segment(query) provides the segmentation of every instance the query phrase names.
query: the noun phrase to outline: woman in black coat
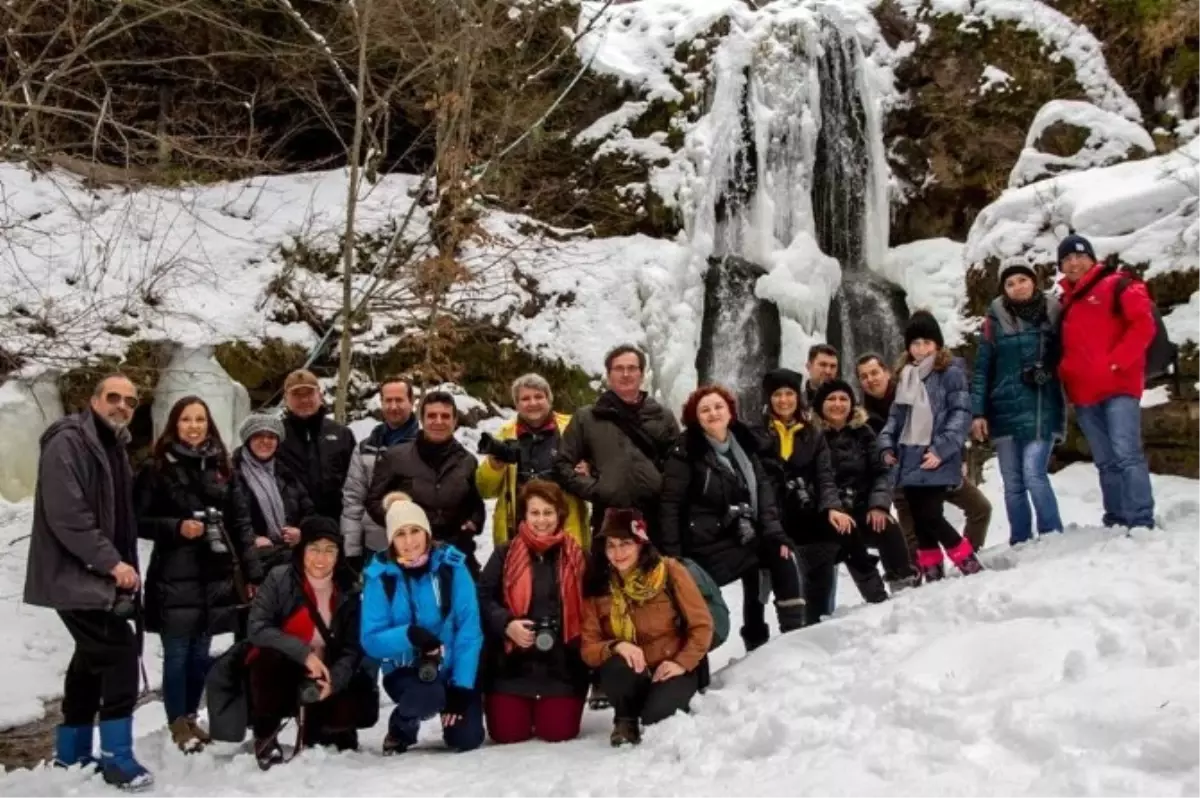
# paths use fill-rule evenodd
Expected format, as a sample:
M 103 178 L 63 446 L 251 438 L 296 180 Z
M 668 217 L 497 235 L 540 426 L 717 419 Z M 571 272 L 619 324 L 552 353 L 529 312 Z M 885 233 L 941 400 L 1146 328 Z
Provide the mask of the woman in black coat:
M 684 440 L 673 451 L 664 469 L 661 515 L 662 550 L 667 556 L 692 558 L 722 586 L 741 578 L 745 594 L 744 607 L 752 606 L 752 614 L 745 617 L 741 633 L 749 650 L 761 645 L 768 637 L 759 594 L 758 569 L 768 570 L 776 598 L 776 609 L 781 631 L 788 632 L 805 624 L 805 611 L 801 575 L 789 541 L 779 521 L 774 488 L 756 451 L 759 443 L 751 431 L 737 420 L 736 399 L 721 386 L 703 386 L 692 393 L 683 408 Z
M 233 487 L 229 456 L 205 402 L 191 395 L 178 401 L 171 409 L 166 427 L 154 446 L 152 460 L 140 471 L 134 492 L 139 536 L 155 542 L 146 577 L 145 610 L 146 630 L 160 634 L 164 651 L 163 698 L 174 742 L 185 752 L 199 751 L 208 738 L 195 719 L 210 661 L 211 634 L 232 631 L 236 614 L 235 606 L 242 602 L 234 581 L 237 563 L 248 542 L 243 538 L 248 510 Z
M 778 493 L 783 528 L 797 549 L 804 583 L 807 621 L 813 623 L 832 611 L 836 582 L 836 570 L 841 549 L 841 538 L 853 530 L 853 518 L 844 511 L 838 492 L 830 451 L 823 435 L 812 423 L 803 402 L 802 377 L 794 371 L 779 368 L 764 376 L 763 393 L 769 401 L 760 440 L 763 444 L 760 452 L 766 469 Z
M 865 601 L 876 603 L 888 598 L 877 568 L 881 558 L 886 577 L 893 590 L 913 586 L 915 575 L 903 534 L 890 514 L 892 495 L 890 473 L 878 450 L 876 435 L 869 425 L 867 413 L 858 406 L 850 384 L 840 380 L 831 380 L 822 384 L 813 400 L 834 465 L 837 486 L 842 503 L 854 520 L 854 529 L 844 537 L 841 556 Z M 880 558 L 871 556 L 867 549 L 878 549 Z

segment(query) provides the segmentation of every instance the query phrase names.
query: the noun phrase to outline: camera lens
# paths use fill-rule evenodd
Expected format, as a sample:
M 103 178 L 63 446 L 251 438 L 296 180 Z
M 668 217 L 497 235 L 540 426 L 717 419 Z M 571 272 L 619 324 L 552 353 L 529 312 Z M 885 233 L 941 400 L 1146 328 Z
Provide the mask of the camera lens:
M 439 664 L 436 660 L 424 659 L 419 664 L 417 670 L 418 679 L 423 683 L 432 683 L 438 678 L 439 668 Z
M 536 649 L 544 653 L 550 651 L 554 646 L 555 641 L 554 636 L 549 630 L 543 630 L 536 633 L 534 644 Z
M 301 683 L 298 696 L 300 703 L 305 705 L 312 704 L 319 702 L 321 698 L 321 689 L 315 680 L 307 679 Z

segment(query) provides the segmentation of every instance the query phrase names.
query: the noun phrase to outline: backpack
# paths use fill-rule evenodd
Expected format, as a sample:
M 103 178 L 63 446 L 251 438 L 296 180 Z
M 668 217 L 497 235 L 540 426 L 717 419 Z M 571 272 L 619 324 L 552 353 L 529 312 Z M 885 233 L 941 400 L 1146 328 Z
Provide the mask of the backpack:
M 729 609 L 723 598 L 720 588 L 712 578 L 698 563 L 688 558 L 678 558 L 679 562 L 686 567 L 695 582 L 712 616 L 714 625 L 713 636 L 709 651 L 714 650 L 725 642 L 729 635 L 731 626 Z M 668 578 L 667 589 L 668 595 L 680 621 L 680 633 L 687 634 L 686 620 L 680 608 L 672 583 Z

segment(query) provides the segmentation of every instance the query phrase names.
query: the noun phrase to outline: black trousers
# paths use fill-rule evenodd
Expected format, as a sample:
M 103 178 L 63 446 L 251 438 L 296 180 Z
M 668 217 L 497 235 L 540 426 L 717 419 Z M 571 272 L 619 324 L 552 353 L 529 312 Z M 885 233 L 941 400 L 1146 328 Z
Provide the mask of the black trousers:
M 615 718 L 638 719 L 645 725 L 657 723 L 680 711 L 686 712 L 691 699 L 698 689 L 698 669 L 659 683 L 652 682 L 653 669 L 649 667 L 641 674 L 635 673 L 620 655 L 613 655 L 598 670 L 599 681 L 614 709 Z
M 893 520 L 889 519 L 888 524 L 882 532 L 875 532 L 870 526 L 865 512 L 861 517 L 856 514 L 855 519 L 857 525 L 853 535 L 861 538 L 868 549 L 878 550 L 885 578 L 890 581 L 912 577 L 915 573 L 912 564 L 915 553 L 908 550 L 908 545 L 901 527 Z
M 796 600 L 807 599 L 807 590 L 803 575 L 803 567 L 797 553 L 793 550 L 789 558 L 781 558 L 777 544 L 768 541 L 761 544 L 758 553 L 759 566 L 751 569 L 741 576 L 743 595 L 743 623 L 741 634 L 749 651 L 766 642 L 769 637 L 769 629 L 765 621 L 765 606 L 761 593 L 760 570 L 766 570 L 770 577 L 771 589 L 775 596 L 777 615 L 781 631 L 787 632 L 805 625 L 807 614 L 806 605 L 799 604 Z
M 949 551 L 961 543 L 962 537 L 944 517 L 944 504 L 948 491 L 946 487 L 904 487 L 903 491 L 914 521 L 914 531 L 917 538 L 919 549 L 936 549 L 943 548 Z
M 139 688 L 139 659 L 141 651 L 141 636 L 132 620 L 123 620 L 105 610 L 71 610 L 58 613 L 74 641 L 75 648 L 65 676 L 62 709 L 65 726 L 90 726 L 100 721 L 131 717 L 137 701 Z
M 255 739 L 264 739 L 273 735 L 285 718 L 298 716 L 300 707 L 299 698 L 300 683 L 308 677 L 306 669 L 276 650 L 260 648 L 249 665 L 250 719 Z M 310 705 L 306 709 L 304 745 L 335 745 L 340 749 L 357 747 L 356 729 L 372 727 L 378 716 L 379 696 L 356 679 L 347 689 L 332 694 L 326 699 Z

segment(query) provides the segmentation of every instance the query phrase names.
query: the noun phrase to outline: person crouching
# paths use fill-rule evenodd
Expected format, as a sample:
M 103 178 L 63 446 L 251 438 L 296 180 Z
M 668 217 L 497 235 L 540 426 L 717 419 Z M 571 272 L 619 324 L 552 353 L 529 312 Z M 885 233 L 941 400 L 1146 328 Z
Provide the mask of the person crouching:
M 402 753 L 415 744 L 421 721 L 440 713 L 445 744 L 458 752 L 476 749 L 483 743 L 482 701 L 475 685 L 483 640 L 475 582 L 467 566 L 467 555 L 449 544 L 434 542 L 428 515 L 406 494 L 394 491 L 382 499 L 389 547 L 373 557 L 364 569 L 364 596 L 361 641 L 366 654 L 382 663 L 383 687 L 395 703 L 383 745 L 384 755 Z
M 357 749 L 357 728 L 371 727 L 378 712 L 378 697 L 372 685 L 360 676 L 362 654 L 358 641 L 360 599 L 353 571 L 346 567 L 341 554 L 342 538 L 336 522 L 318 515 L 302 521 L 294 564 L 273 568 L 255 595 L 248 618 L 248 641 L 253 647 L 248 657 L 250 703 L 256 758 L 262 770 L 285 761 L 277 737 L 283 719 L 294 716 L 302 719 L 298 746 L 333 745 L 339 750 Z
M 605 540 L 603 550 L 594 554 L 586 580 L 581 652 L 587 666 L 598 669 L 599 681 L 614 709 L 614 726 L 610 739 L 612 746 L 641 743 L 640 724 L 651 725 L 686 709 L 699 687 L 699 669 L 711 645 L 714 626 L 712 616 L 693 578 L 681 562 L 661 556 L 649 540 L 644 519 L 638 510 L 608 510 L 599 535 Z
M 518 495 L 518 531 L 511 541 L 497 548 L 484 568 L 479 587 L 481 611 L 489 644 L 486 708 L 487 728 L 493 740 L 501 744 L 522 742 L 535 737 L 547 742 L 562 742 L 578 737 L 590 674 L 580 655 L 583 602 L 582 589 L 587 560 L 582 548 L 563 528 L 570 514 L 567 496 L 557 484 L 542 480 L 527 481 Z

